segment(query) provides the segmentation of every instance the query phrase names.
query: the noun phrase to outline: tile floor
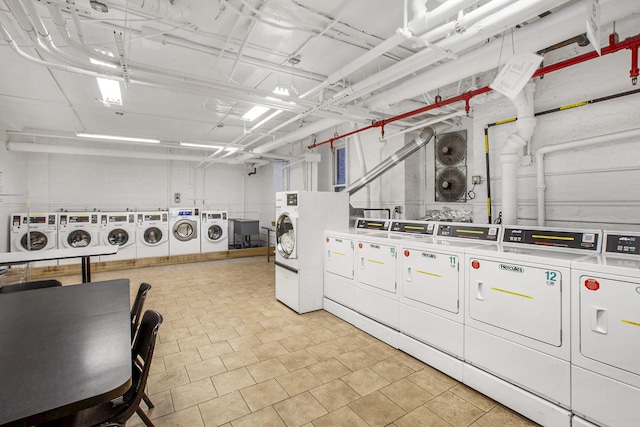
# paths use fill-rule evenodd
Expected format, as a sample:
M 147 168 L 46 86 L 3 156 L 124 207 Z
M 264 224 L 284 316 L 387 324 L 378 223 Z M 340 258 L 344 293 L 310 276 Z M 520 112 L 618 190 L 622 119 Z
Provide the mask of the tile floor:
M 274 263 L 266 263 L 265 256 L 177 265 L 142 268 L 93 274 L 94 281 L 125 277 L 131 280 L 133 298 L 140 282 L 145 281 L 153 285 L 144 308 L 158 310 L 165 318 L 160 330 L 147 391 L 156 408 L 146 411 L 157 427 L 268 426 L 398 426 L 470 426 L 477 427 L 534 426 L 537 425 L 427 365 L 381 342 L 325 311 L 297 315 L 274 298 Z M 62 277 L 64 284 L 78 283 L 77 276 Z M 126 425 L 139 425 L 142 421 L 135 416 Z

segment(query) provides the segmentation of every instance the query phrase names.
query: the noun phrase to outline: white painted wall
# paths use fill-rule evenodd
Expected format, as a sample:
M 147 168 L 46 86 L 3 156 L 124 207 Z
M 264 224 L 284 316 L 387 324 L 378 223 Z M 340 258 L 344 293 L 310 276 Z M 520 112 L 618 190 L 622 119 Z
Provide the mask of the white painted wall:
M 27 155 L 22 153 L 10 153 L 6 151 L 5 138 L 5 130 L 0 128 L 0 217 L 3 221 L 4 226 L 0 226 L 0 251 L 9 251 L 9 217 L 12 213 L 22 211 L 27 209 L 28 198 L 26 194 L 28 187 L 24 172 L 27 168 Z

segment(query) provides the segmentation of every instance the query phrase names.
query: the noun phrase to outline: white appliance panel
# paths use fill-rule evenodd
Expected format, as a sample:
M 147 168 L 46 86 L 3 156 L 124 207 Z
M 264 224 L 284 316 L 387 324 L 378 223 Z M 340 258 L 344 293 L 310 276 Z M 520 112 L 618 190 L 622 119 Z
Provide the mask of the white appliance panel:
M 169 230 L 168 211 L 150 211 L 146 212 L 136 212 L 137 222 L 136 241 L 137 239 L 136 252 L 137 258 L 169 256 Z
M 118 253 L 111 255 L 104 255 L 100 256 L 100 261 L 106 262 L 108 261 L 134 259 L 136 258 L 136 230 L 137 226 L 134 212 L 104 212 L 100 214 L 100 233 L 102 246 L 118 246 Z
M 367 290 L 363 288 L 358 288 L 356 292 L 356 311 L 381 323 L 397 329 L 398 325 L 398 302 L 391 294 L 390 297 L 384 296 L 378 293 Z
M 280 301 L 294 310 L 300 312 L 301 303 L 300 300 L 300 289 L 299 274 L 295 272 L 276 265 L 275 269 L 276 273 L 276 281 L 278 285 L 276 288 L 276 299 Z
M 357 278 L 359 283 L 373 287 L 390 293 L 395 295 L 396 289 L 396 247 L 377 242 L 358 241 L 356 254 L 357 264 Z
M 324 297 L 330 299 L 351 309 L 356 309 L 357 299 L 357 293 L 358 289 L 353 285 L 339 279 L 334 276 L 324 275 Z
M 349 280 L 354 280 L 354 242 L 350 239 L 336 237 L 328 235 L 330 236 L 326 236 L 324 245 L 325 251 L 325 272 L 331 273 Z
M 171 256 L 176 255 L 183 255 L 200 253 L 200 238 L 201 220 L 198 208 L 171 208 L 169 211 L 169 226 L 170 230 L 169 245 L 169 253 Z
M 491 325 L 504 330 L 554 346 L 561 346 L 562 318 L 563 313 L 562 300 L 562 272 L 557 269 L 541 267 L 527 264 L 495 261 L 474 256 L 470 261 L 472 267 L 468 271 L 469 292 L 467 296 L 469 303 L 469 316 L 477 321 Z
M 463 324 L 459 322 L 442 317 L 406 304 L 401 304 L 399 311 L 399 329 L 402 333 L 406 334 L 449 354 L 461 359 L 463 356 Z

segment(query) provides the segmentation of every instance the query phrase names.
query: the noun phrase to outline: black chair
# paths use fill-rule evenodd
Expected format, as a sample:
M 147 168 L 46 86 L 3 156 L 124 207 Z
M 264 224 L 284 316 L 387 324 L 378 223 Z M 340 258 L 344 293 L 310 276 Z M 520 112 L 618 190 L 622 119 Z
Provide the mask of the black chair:
M 150 284 L 144 282 L 140 284 L 140 285 L 135 299 L 131 311 L 131 337 L 133 342 L 140 318 L 146 297 L 148 292 L 151 288 Z
M 119 426 L 124 426 L 127 420 L 136 412 L 147 427 L 154 427 L 154 425 L 140 407 L 150 369 L 158 331 L 163 319 L 160 313 L 149 309 L 143 316 L 132 349 L 132 384 L 128 391 L 120 398 L 105 404 L 89 408 L 57 422 L 56 426 L 73 427 L 83 427 L 92 426 L 96 427 Z
M 53 279 L 48 279 L 50 280 L 45 280 L 26 282 L 7 285 L 0 287 L 0 294 L 3 294 L 37 289 L 53 287 L 62 286 L 62 284 L 60 281 Z

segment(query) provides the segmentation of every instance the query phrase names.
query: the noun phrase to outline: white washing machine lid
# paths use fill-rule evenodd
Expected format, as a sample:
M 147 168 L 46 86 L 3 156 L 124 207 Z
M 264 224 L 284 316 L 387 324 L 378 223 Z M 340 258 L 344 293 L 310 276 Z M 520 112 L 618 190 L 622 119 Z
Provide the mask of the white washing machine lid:
M 197 238 L 197 223 L 195 220 L 187 219 L 179 219 L 174 225 L 172 229 L 173 235 L 177 240 L 182 241 L 189 241 Z

